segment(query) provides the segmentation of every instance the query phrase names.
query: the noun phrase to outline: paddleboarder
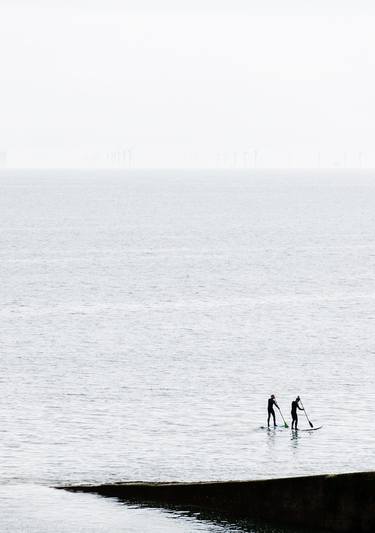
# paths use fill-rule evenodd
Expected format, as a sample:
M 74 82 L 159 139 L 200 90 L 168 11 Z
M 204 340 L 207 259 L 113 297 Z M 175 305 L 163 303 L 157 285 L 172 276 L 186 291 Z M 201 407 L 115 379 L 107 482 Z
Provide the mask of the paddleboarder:
M 300 398 L 298 395 L 297 397 L 293 402 L 292 400 L 291 408 L 292 424 L 291 428 L 297 430 L 298 428 L 298 419 L 297 410 L 304 410 L 303 407 L 299 407 Z
M 270 426 L 270 419 L 271 415 L 273 417 L 274 427 L 276 427 L 276 420 L 274 408 L 275 405 L 278 409 L 278 406 L 275 399 L 275 395 L 272 394 L 270 398 L 268 400 L 268 416 L 267 423 L 269 428 Z

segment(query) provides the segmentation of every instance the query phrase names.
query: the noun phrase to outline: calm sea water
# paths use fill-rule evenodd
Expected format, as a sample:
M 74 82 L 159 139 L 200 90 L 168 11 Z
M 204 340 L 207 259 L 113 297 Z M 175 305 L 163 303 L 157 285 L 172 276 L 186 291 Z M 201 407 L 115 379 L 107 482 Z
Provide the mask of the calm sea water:
M 375 174 L 368 172 L 177 172 L 1 171 L 0 180 L 1 357 L 0 362 L 0 531 L 11 532 L 190 532 L 255 531 L 244 526 L 212 522 L 181 514 L 129 506 L 90 495 L 69 494 L 49 488 L 54 485 L 134 480 L 195 480 L 248 479 L 374 469 L 375 335 Z M 299 393 L 314 424 L 325 426 L 317 432 L 292 435 L 289 430 L 265 431 L 267 397 L 274 392 L 288 420 L 291 400 Z M 301 416 L 300 427 L 308 427 Z

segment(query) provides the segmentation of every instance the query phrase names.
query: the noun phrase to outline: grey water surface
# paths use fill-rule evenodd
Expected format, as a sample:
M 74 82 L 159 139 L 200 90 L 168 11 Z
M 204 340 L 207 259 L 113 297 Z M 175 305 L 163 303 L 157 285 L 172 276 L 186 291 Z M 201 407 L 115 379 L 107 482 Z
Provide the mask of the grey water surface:
M 375 334 L 375 173 L 368 171 L 271 171 L 0 171 L 0 270 L 1 274 L 0 341 L 0 530 L 6 532 L 195 532 L 262 531 L 251 526 L 206 520 L 194 515 L 125 505 L 115 500 L 54 490 L 55 485 L 136 480 L 211 480 L 250 479 L 374 469 Z M 289 429 L 265 430 L 267 397 L 274 392 L 288 421 L 291 400 L 299 393 L 314 425 L 324 425 L 320 431 L 292 434 Z M 301 414 L 300 427 L 309 427 Z

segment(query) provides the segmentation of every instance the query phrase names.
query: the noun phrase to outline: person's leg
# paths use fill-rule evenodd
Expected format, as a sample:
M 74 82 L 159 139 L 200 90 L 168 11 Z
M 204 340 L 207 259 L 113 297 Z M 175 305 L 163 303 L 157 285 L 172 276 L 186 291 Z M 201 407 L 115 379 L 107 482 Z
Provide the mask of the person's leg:
M 298 427 L 298 415 L 296 415 L 295 420 L 295 427 L 296 431 L 298 429 L 297 425 Z
M 274 421 L 274 427 L 276 427 L 276 420 L 275 413 L 276 412 L 272 411 L 273 423 Z
M 270 418 L 271 414 L 269 410 L 268 413 L 268 417 L 267 422 L 268 428 L 270 424 Z
M 295 418 L 293 414 L 292 415 L 292 424 L 291 428 L 294 429 L 295 422 Z

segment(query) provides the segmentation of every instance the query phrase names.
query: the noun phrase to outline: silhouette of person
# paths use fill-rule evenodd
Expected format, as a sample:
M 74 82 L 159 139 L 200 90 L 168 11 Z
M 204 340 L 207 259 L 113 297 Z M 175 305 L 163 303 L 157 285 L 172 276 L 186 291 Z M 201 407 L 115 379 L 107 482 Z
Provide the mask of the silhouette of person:
M 292 401 L 291 407 L 292 425 L 292 429 L 298 429 L 298 420 L 297 409 L 301 410 L 305 410 L 303 408 L 299 406 L 300 397 L 298 395 L 296 399 L 297 400 Z
M 276 420 L 274 408 L 274 404 L 278 409 L 278 406 L 275 399 L 275 395 L 272 394 L 270 398 L 268 400 L 268 416 L 267 423 L 269 428 L 270 426 L 270 419 L 271 415 L 273 417 L 274 427 L 276 427 Z

